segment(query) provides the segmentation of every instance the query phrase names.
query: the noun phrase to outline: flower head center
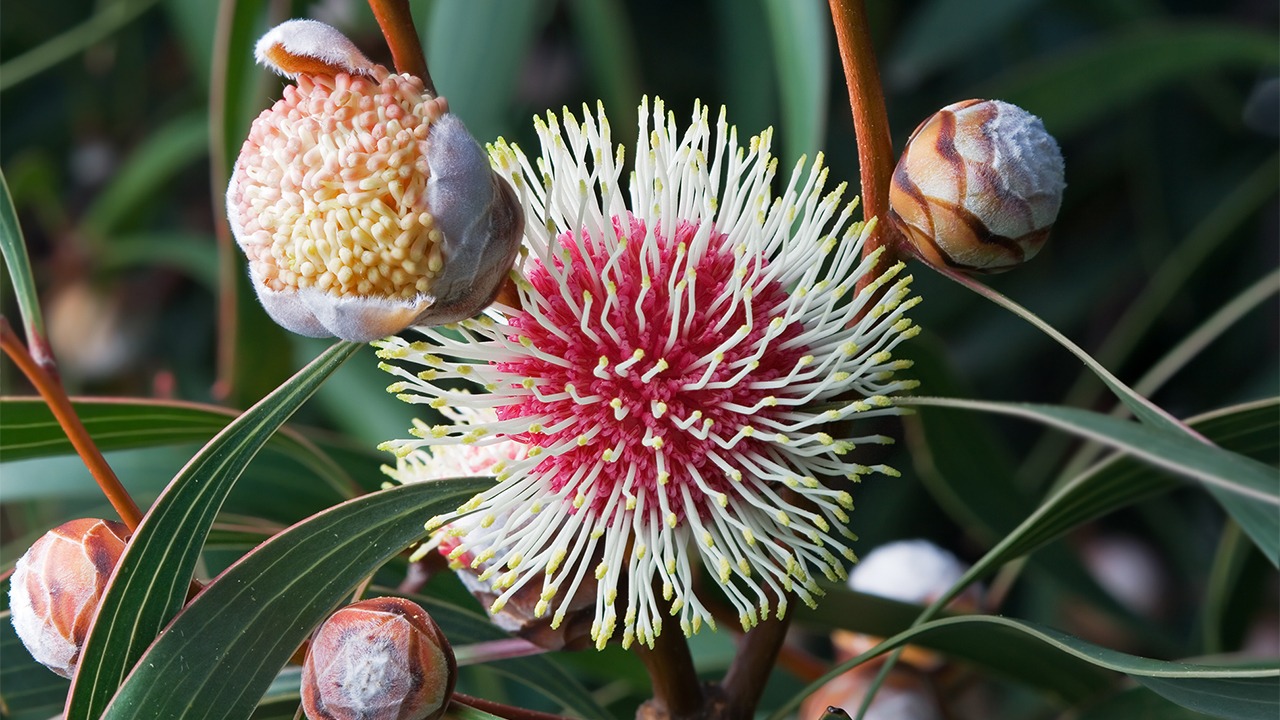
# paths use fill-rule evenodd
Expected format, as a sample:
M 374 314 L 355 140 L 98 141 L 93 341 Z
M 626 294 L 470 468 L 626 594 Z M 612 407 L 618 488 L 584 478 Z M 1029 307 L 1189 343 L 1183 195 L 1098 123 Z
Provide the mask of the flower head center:
M 553 261 L 556 273 L 536 262 L 528 279 L 547 304 L 512 319 L 513 341 L 531 345 L 540 352 L 500 365 L 500 370 L 525 378 L 537 389 L 525 402 L 498 409 L 500 417 L 542 417 L 541 428 L 515 438 L 530 446 L 551 447 L 574 443 L 567 451 L 544 459 L 537 470 L 553 478 L 556 491 L 591 480 L 595 490 L 586 504 L 598 512 L 616 496 L 613 486 L 625 485 L 624 494 L 666 495 L 665 512 L 679 521 L 730 490 L 731 480 L 746 470 L 720 457 L 716 450 L 735 440 L 742 451 L 755 444 L 752 417 L 771 414 L 771 385 L 791 372 L 807 351 L 802 343 L 788 344 L 800 331 L 779 314 L 788 301 L 784 287 L 768 276 L 768 261 L 736 258 L 726 235 L 683 221 L 670 233 L 630 216 L 613 218 L 617 251 L 583 233 L 559 237 L 564 253 Z M 706 243 L 702 252 L 689 252 L 694 243 Z M 595 468 L 599 475 L 585 476 L 580 468 Z M 542 313 L 550 322 L 539 321 L 532 313 Z

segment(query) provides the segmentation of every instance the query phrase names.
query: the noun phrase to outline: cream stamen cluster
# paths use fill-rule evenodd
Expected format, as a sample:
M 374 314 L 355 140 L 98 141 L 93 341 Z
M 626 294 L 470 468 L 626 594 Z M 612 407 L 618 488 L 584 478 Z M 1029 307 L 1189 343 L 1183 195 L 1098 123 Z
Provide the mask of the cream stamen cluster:
M 409 299 L 428 290 L 443 268 L 442 235 L 426 206 L 427 144 L 431 125 L 447 111 L 442 100 L 425 95 L 421 79 L 378 71 L 381 78 L 373 79 L 341 73 L 335 76 L 300 76 L 297 85 L 286 86 L 283 97 L 253 125 L 247 143 L 254 151 L 244 153 L 236 171 L 244 176 L 230 209 L 243 220 L 243 242 L 254 276 L 275 291 L 316 287 L 336 295 L 377 296 Z
M 856 202 L 842 202 L 844 186 L 825 194 L 826 169 L 799 162 L 777 196 L 770 130 L 743 146 L 722 112 L 713 137 L 705 108 L 696 107 L 691 127 L 683 130 L 659 102 L 641 105 L 636 167 L 623 188 L 624 148 L 614 145 L 603 112 L 535 121 L 543 152 L 532 164 L 519 148 L 500 141 L 490 150 L 494 163 L 515 188 L 529 217 L 519 308 L 501 307 L 448 328 L 420 328 L 424 341 L 389 339 L 379 344 L 384 368 L 401 379 L 389 388 L 404 400 L 437 408 L 487 408 L 493 415 L 415 428 L 413 438 L 384 444 L 403 457 L 425 446 L 486 445 L 514 440 L 528 448 L 521 456 L 492 466 L 500 483 L 451 514 L 430 521 L 433 529 L 462 518 L 453 557 L 473 556 L 498 594 L 495 609 L 531 582 L 540 584 L 539 615 L 552 613 L 554 626 L 587 577 L 598 584 L 592 636 L 601 647 L 621 629 L 623 643 L 654 643 L 666 615 L 676 615 L 686 635 L 714 620 L 695 592 L 700 557 L 748 628 L 774 612 L 781 617 L 791 592 L 810 605 L 821 592 L 816 575 L 838 580 L 853 557 L 846 525 L 853 498 L 837 482 L 892 468 L 853 464 L 849 455 L 859 444 L 889 442 L 881 434 L 856 434 L 847 420 L 900 413 L 890 396 L 915 385 L 894 375 L 910 363 L 892 358 L 893 347 L 918 331 L 904 313 L 916 303 L 900 263 L 858 290 L 880 255 L 860 256 L 872 223 L 852 222 Z

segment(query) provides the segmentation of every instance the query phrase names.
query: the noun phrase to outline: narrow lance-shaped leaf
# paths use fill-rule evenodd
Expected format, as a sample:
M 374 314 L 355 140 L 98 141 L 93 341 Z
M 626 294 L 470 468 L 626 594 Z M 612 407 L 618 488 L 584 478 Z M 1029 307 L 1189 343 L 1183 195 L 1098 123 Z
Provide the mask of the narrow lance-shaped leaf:
M 97 719 L 126 674 L 167 621 L 182 607 L 204 540 L 225 498 L 249 462 L 277 430 L 337 367 L 352 356 L 362 346 L 339 342 L 225 428 L 182 469 L 146 515 L 128 545 L 104 594 L 88 637 L 67 704 L 66 720 Z
M 1280 667 L 1252 665 L 1232 666 L 1156 660 L 1114 651 L 1039 625 L 1010 618 L 977 615 L 942 619 L 922 624 L 891 637 L 870 650 L 838 666 L 795 696 L 770 716 L 770 720 L 780 720 L 805 697 L 830 679 L 873 658 L 910 643 L 919 643 L 942 649 L 964 647 L 969 654 L 996 662 L 1043 663 L 1048 658 L 1085 664 L 1125 674 L 1179 705 L 1221 717 L 1243 720 L 1270 720 L 1280 714 Z
M 140 660 L 102 717 L 108 720 L 135 718 L 144 710 L 149 716 L 191 719 L 247 718 L 278 672 L 311 631 L 367 576 L 422 536 L 424 519 L 454 508 L 491 484 L 490 479 L 452 479 L 398 486 L 346 502 L 295 525 L 255 549 L 211 582 L 173 621 Z
M 45 336 L 44 325 L 26 246 L 7 182 L 2 172 L 0 172 L 0 253 L 8 269 L 28 343 L 33 353 L 38 351 Z
M 1273 506 L 1280 506 L 1280 481 L 1273 468 L 1211 444 L 1192 442 L 1183 434 L 1143 425 L 1080 409 L 1054 406 L 923 397 L 900 398 L 899 404 L 967 409 L 1021 417 L 1039 422 L 1114 448 L 1152 465 L 1217 488 Z

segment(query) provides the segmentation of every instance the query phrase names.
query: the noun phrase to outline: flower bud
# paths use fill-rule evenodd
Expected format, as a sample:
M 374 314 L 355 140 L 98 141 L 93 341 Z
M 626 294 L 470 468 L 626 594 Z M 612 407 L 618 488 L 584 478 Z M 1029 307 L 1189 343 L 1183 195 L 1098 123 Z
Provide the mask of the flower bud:
M 70 521 L 46 533 L 18 560 L 11 578 L 10 595 L 11 621 L 21 641 L 35 659 L 59 675 L 70 678 L 74 673 L 92 621 L 99 605 L 103 591 L 124 550 L 129 532 L 126 526 L 117 522 L 89 518 Z
M 363 342 L 390 335 L 414 324 L 443 324 L 472 316 L 491 302 L 511 269 L 522 235 L 524 214 L 511 186 L 491 170 L 487 156 L 442 99 L 428 94 L 420 78 L 391 72 L 368 59 L 335 29 L 315 21 L 289 21 L 268 32 L 257 45 L 257 60 L 298 82 L 285 88 L 283 98 L 254 121 L 233 171 L 226 198 L 228 218 L 237 242 L 247 255 L 252 283 L 266 311 L 279 324 L 298 334 Z
M 435 720 L 444 715 L 453 692 L 456 676 L 456 664 L 452 649 L 442 631 L 419 605 L 398 597 L 380 597 L 357 602 L 334 613 L 313 635 L 303 668 L 302 685 L 302 706 L 307 718 L 314 720 Z
M 920 124 L 912 134 L 895 169 L 890 190 L 890 219 L 927 263 L 965 271 L 991 273 L 1005 271 L 1033 257 L 1043 245 L 1060 208 L 1065 183 L 1063 158 L 1057 144 L 1038 118 L 1016 106 L 998 100 L 969 100 L 946 106 Z

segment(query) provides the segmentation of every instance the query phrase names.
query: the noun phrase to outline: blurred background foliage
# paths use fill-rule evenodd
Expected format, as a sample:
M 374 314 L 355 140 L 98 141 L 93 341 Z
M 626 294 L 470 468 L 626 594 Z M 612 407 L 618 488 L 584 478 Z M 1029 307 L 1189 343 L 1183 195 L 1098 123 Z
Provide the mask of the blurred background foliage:
M 1033 262 L 989 283 L 1029 307 L 1180 418 L 1277 394 L 1279 334 L 1273 272 L 1279 261 L 1277 132 L 1280 127 L 1276 3 L 1262 0 L 990 0 L 867 0 L 897 149 L 921 119 L 945 104 L 976 96 L 1007 99 L 1039 115 L 1064 148 L 1069 189 L 1051 241 Z M 271 326 L 246 290 L 239 254 L 219 251 L 225 223 L 217 210 L 228 166 L 252 117 L 279 96 L 281 82 L 252 65 L 251 44 L 268 26 L 289 17 L 315 16 L 343 30 L 376 61 L 390 55 L 363 1 L 72 0 L 50 4 L 5 0 L 0 10 L 0 159 L 28 242 L 56 357 L 72 394 L 180 399 L 246 408 L 326 346 Z M 835 179 L 857 185 L 857 153 L 827 5 L 820 0 L 422 0 L 413 6 L 436 85 L 481 142 L 503 136 L 534 148 L 531 115 L 603 101 L 618 140 L 627 144 L 640 95 L 660 95 L 679 117 L 697 100 L 729 109 L 729 119 L 748 135 L 774 125 L 784 165 L 821 150 Z M 1161 658 L 1252 648 L 1274 658 L 1277 651 L 1277 575 L 1232 529 L 1203 493 L 1184 489 L 1086 524 L 1034 556 L 1000 609 L 1115 648 Z M 888 459 L 905 477 L 870 481 L 856 496 L 860 554 L 895 538 L 927 536 L 965 558 L 976 558 L 1027 513 L 1072 464 L 1078 447 L 1065 437 L 1022 422 L 935 411 L 888 430 L 903 439 Z M 1021 321 L 915 265 L 922 335 L 910 347 L 925 394 L 1066 404 L 1107 411 L 1115 404 L 1077 361 Z M 413 411 L 387 394 L 371 350 L 365 350 L 327 382 L 293 422 L 338 456 L 361 487 L 378 487 L 376 442 L 405 434 Z M 0 466 L 5 568 L 41 533 L 69 516 L 111 514 L 75 456 L 19 458 L 11 453 Z M 334 501 L 320 496 L 282 504 L 282 487 L 306 488 L 306 467 L 286 452 L 269 452 L 254 462 L 227 510 L 287 525 Z M 644 678 L 630 657 L 614 649 L 603 656 L 562 658 L 624 717 L 643 694 Z M 113 451 L 108 458 L 142 503 L 151 500 L 194 451 L 189 444 Z M 716 674 L 733 655 L 730 635 L 697 637 L 699 669 Z M 1136 596 L 1107 572 L 1117 547 L 1152 574 Z M 463 678 L 474 694 L 526 696 L 478 668 Z M 1031 717 L 1044 717 L 1043 700 L 1008 685 L 1003 702 Z M 6 360 L 0 385 L 5 395 L 31 392 Z M 1132 690 L 1095 716 L 1119 717 L 1136 702 Z M 1176 375 L 1142 381 L 1172 350 Z M 769 697 L 783 697 L 800 683 L 778 672 Z M 6 280 L 3 313 L 17 312 Z M 812 652 L 823 654 L 821 633 L 812 633 Z M 1196 331 L 1204 342 L 1179 346 Z

